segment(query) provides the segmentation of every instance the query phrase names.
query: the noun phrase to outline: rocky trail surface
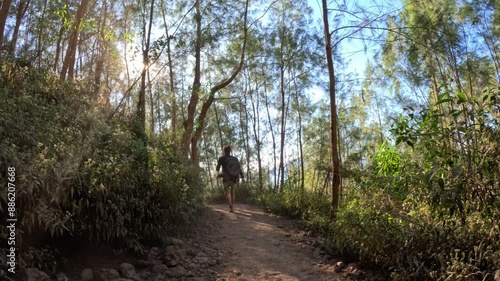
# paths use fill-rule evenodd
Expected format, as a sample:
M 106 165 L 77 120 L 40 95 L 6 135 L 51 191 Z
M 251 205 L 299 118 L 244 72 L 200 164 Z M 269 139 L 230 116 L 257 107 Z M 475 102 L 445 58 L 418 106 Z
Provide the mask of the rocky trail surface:
M 170 238 L 170 245 L 165 248 L 152 248 L 146 259 L 130 259 L 111 262 L 97 264 L 91 268 L 80 268 L 72 274 L 61 273 L 56 276 L 49 276 L 35 269 L 28 269 L 26 273 L 27 281 L 71 280 L 94 281 L 184 281 L 195 281 L 264 280 L 268 281 L 309 280 L 354 280 L 367 279 L 365 273 L 357 268 L 355 264 L 345 264 L 326 255 L 321 239 L 312 237 L 310 233 L 295 227 L 297 222 L 266 213 L 259 207 L 239 203 L 232 214 L 225 205 L 211 205 L 200 226 L 192 237 L 183 239 Z

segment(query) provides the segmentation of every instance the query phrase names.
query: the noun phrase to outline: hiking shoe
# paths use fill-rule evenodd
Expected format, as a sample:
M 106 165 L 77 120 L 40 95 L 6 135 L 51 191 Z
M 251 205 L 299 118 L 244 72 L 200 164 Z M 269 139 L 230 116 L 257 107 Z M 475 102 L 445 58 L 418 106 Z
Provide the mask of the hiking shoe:
M 230 207 L 229 211 L 232 212 L 234 212 L 233 207 L 234 206 L 230 206 Z

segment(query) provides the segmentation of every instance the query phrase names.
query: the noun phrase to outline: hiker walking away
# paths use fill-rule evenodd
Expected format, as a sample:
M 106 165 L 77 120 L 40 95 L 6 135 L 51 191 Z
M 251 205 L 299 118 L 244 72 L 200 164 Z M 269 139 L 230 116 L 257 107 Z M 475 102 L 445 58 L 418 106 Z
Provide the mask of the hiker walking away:
M 217 177 L 222 177 L 223 180 L 224 192 L 229 204 L 229 208 L 230 212 L 233 212 L 233 207 L 235 199 L 235 188 L 238 182 L 239 177 L 241 177 L 243 183 L 244 181 L 244 176 L 242 171 L 241 166 L 237 158 L 231 155 L 231 147 L 226 145 L 223 149 L 224 156 L 220 157 L 216 169 L 218 174 L 222 166 L 222 173 Z

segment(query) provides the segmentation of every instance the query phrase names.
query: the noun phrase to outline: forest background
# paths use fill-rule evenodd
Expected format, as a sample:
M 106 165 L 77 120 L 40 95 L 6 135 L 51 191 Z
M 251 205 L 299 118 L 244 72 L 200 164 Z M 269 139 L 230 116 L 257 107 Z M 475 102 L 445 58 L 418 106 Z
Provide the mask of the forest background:
M 237 198 L 263 204 L 270 211 L 302 219 L 304 224 L 329 238 L 331 252 L 379 269 L 395 280 L 491 280 L 500 266 L 499 192 L 500 172 L 499 128 L 500 116 L 500 2 L 492 0 L 378 1 L 226 1 L 28 0 L 3 0 L 0 9 L 0 181 L 2 188 L 0 208 L 6 218 L 9 202 L 6 188 L 9 182 L 16 185 L 17 244 L 21 267 L 32 266 L 53 270 L 58 259 L 57 241 L 79 239 L 139 253 L 149 246 L 162 243 L 163 235 L 195 222 L 207 201 L 221 196 L 221 187 L 216 178 L 215 165 L 224 145 L 230 144 L 243 165 L 247 183 L 238 188 Z M 2 266 L 6 264 L 7 247 L 1 250 Z M 8 237 L 7 228 L 1 228 L 2 237 Z

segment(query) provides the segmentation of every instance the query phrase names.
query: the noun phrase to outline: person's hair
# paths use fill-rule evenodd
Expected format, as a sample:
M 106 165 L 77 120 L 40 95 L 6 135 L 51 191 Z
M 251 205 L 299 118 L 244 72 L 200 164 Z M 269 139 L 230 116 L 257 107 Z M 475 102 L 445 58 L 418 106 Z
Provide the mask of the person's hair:
M 231 151 L 231 147 L 228 145 L 227 147 L 226 145 L 223 149 L 225 155 L 230 155 Z

